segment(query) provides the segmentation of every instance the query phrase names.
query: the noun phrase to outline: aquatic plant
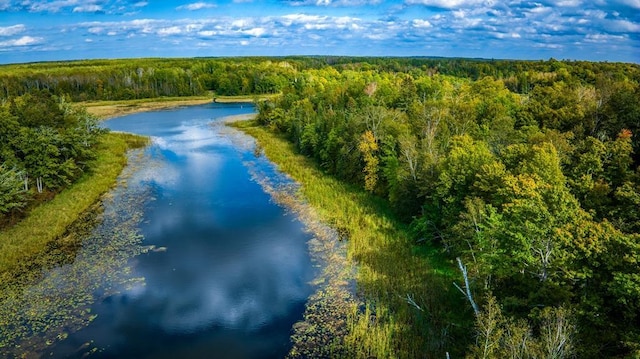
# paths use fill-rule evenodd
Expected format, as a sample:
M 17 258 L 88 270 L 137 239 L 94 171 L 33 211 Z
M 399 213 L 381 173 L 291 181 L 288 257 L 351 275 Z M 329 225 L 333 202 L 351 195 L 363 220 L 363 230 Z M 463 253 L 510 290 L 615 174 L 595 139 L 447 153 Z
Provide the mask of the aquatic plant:
M 148 162 L 148 158 L 139 150 L 129 155 L 129 165 L 117 180 L 121 185 L 105 196 L 103 201 L 77 220 L 58 241 L 53 242 L 45 252 L 38 257 L 38 261 L 29 267 L 21 268 L 22 272 L 9 283 L 3 283 L 0 293 L 0 356 L 13 357 L 43 355 L 57 342 L 65 339 L 72 333 L 90 324 L 97 316 L 91 312 L 91 304 L 110 295 L 134 286 L 144 285 L 144 279 L 135 276 L 128 263 L 131 258 L 151 249 L 141 245 L 142 238 L 138 229 L 143 207 L 148 197 L 148 187 L 143 184 L 132 185 L 126 181 L 136 171 L 139 164 Z M 88 343 L 79 350 L 90 352 L 98 349 Z

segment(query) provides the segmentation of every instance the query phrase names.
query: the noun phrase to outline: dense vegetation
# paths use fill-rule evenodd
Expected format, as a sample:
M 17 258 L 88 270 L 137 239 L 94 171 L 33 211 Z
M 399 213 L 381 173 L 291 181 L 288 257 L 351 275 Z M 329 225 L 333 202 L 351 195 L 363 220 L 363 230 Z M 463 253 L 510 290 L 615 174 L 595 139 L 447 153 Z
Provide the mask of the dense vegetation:
M 62 97 L 56 97 L 45 91 L 35 91 L 3 102 L 0 106 L 0 187 L 0 219 L 6 221 L 25 207 L 32 197 L 42 197 L 60 190 L 77 180 L 88 169 L 87 163 L 95 157 L 95 146 L 103 131 L 98 126 L 97 120 L 81 109 L 74 107 Z
M 442 357 L 445 350 L 477 357 L 619 357 L 640 355 L 640 123 L 640 66 L 631 64 L 549 61 L 505 61 L 423 58 L 364 58 L 310 57 L 306 58 L 180 59 L 153 59 L 89 61 L 0 66 L 0 159 L 1 212 L 14 213 L 25 205 L 25 187 L 56 191 L 82 174 L 97 132 L 93 120 L 67 105 L 67 101 L 131 99 L 208 94 L 229 95 L 280 93 L 277 97 L 259 103 L 258 123 L 285 136 L 301 154 L 311 157 L 324 172 L 369 192 L 392 209 L 410 230 L 414 240 L 390 237 L 405 236 L 366 217 L 357 217 L 358 226 L 375 225 L 382 241 L 357 259 L 384 272 L 371 271 L 374 284 L 360 283 L 372 300 L 349 329 L 369 341 L 348 338 L 350 343 L 364 346 L 350 355 L 373 357 L 424 355 Z M 467 317 L 476 319 L 474 327 L 457 317 L 448 317 L 441 312 L 454 311 L 451 296 L 419 284 L 421 273 L 430 277 L 433 270 L 423 266 L 432 247 L 438 247 L 460 273 L 457 283 L 468 304 Z M 384 251 L 408 256 L 393 269 L 380 263 L 397 257 L 378 255 Z M 405 282 L 393 281 L 406 265 L 413 265 Z M 345 235 L 368 237 L 351 231 L 344 223 Z M 401 229 L 394 218 L 382 220 Z
M 212 91 L 218 95 L 243 95 L 276 93 L 289 82 L 291 71 L 287 62 L 275 63 L 266 60 L 262 61 L 251 59 L 225 60 L 205 59 L 142 59 L 138 60 L 120 60 L 86 61 L 0 66 L 0 98 L 9 98 L 22 95 L 33 90 L 47 90 L 58 96 L 69 96 L 74 101 L 101 100 L 120 100 L 152 98 L 163 96 L 182 96 L 205 95 Z
M 475 357 L 546 357 L 555 351 L 562 358 L 574 353 L 581 357 L 611 357 L 637 354 L 640 347 L 640 173 L 637 156 L 640 125 L 640 68 L 634 65 L 553 62 L 510 64 L 522 72 L 502 78 L 477 76 L 477 72 L 500 74 L 509 63 L 478 62 L 475 71 L 448 76 L 409 66 L 406 71 L 384 70 L 373 64 L 352 64 L 301 71 L 276 101 L 260 103 L 259 122 L 286 135 L 302 153 L 314 158 L 329 173 L 387 199 L 398 214 L 412 225 L 416 243 L 438 243 L 452 260 L 459 257 L 461 270 L 467 271 L 469 295 L 461 283 L 462 292 L 480 305 L 476 313 L 476 343 L 470 350 Z

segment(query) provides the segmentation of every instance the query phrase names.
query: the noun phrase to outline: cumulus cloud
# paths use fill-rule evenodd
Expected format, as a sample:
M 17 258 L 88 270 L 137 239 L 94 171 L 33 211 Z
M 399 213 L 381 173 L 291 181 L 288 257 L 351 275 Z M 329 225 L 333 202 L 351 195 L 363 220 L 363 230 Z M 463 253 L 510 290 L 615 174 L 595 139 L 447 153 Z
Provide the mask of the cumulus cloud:
M 613 32 L 629 32 L 636 33 L 640 32 L 640 24 L 636 23 L 626 20 L 613 20 L 607 22 L 607 27 Z
M 170 26 L 172 27 L 162 28 L 157 31 L 158 35 L 162 36 L 175 35 L 182 34 L 183 32 L 182 28 L 181 28 L 177 26 Z
M 619 3 L 631 7 L 635 9 L 640 9 L 640 0 L 619 0 Z
M 265 34 L 266 33 L 266 29 L 261 27 L 256 27 L 258 28 L 254 28 L 247 30 L 243 31 L 244 34 L 256 37 L 259 37 Z
M 484 3 L 491 3 L 491 1 L 483 0 L 408 0 L 405 2 L 409 5 L 421 5 L 446 9 L 451 9 L 464 7 L 468 7 L 480 5 Z
M 58 13 L 62 12 L 83 13 L 89 13 L 102 12 L 110 14 L 121 14 L 142 8 L 148 5 L 148 1 L 111 0 L 13 0 L 0 0 L 0 10 L 17 12 L 22 11 L 26 11 L 36 13 Z
M 414 19 L 412 22 L 413 27 L 420 28 L 430 28 L 434 26 L 427 20 L 419 19 L 418 19 Z
M 629 59 L 638 51 L 640 27 L 636 7 L 640 8 L 640 0 L 403 0 L 402 4 L 373 0 L 281 0 L 279 6 L 247 0 L 231 0 L 242 5 L 221 7 L 216 17 L 210 17 L 200 10 L 215 7 L 214 0 L 187 2 L 181 6 L 136 0 L 18 0 L 12 1 L 0 0 L 0 8 L 5 5 L 9 11 L 21 11 L 26 14 L 38 10 L 45 17 L 56 11 L 67 12 L 69 21 L 63 25 L 31 26 L 6 24 L 0 27 L 0 39 L 6 42 L 27 34 L 34 38 L 47 38 L 47 45 L 74 49 L 74 44 L 83 42 L 72 34 L 94 39 L 106 49 L 110 46 L 130 57 L 131 49 L 147 56 L 154 46 L 158 52 L 153 56 L 186 56 L 188 50 L 199 49 L 230 55 L 244 40 L 258 54 L 281 54 L 284 48 L 291 54 L 322 53 L 388 55 L 426 55 L 488 57 L 549 58 L 587 58 L 597 51 L 605 56 L 612 54 Z M 96 12 L 112 14 L 115 10 L 131 12 L 115 21 L 72 22 L 73 16 L 91 17 Z M 282 14 L 282 3 L 294 6 L 295 12 Z M 178 45 L 167 44 L 202 44 L 184 50 Z M 359 9 L 340 9 L 341 6 L 363 6 Z M 153 13 L 145 13 L 148 9 L 156 6 Z M 143 13 L 137 18 L 131 18 L 137 12 Z M 202 52 L 198 56 L 213 54 Z
M 16 25 L 4 27 L 0 27 L 0 36 L 11 36 L 24 32 L 26 28 L 23 24 L 18 24 Z
M 21 47 L 35 45 L 43 42 L 43 39 L 38 37 L 24 36 L 23 35 L 22 37 L 15 39 L 3 41 L 0 42 L 0 48 L 13 47 Z
M 322 6 L 326 7 L 330 6 L 337 7 L 349 7 L 369 5 L 374 5 L 379 4 L 382 0 L 286 0 L 287 3 L 293 6 Z
M 624 35 L 619 35 L 597 34 L 589 34 L 587 35 L 586 35 L 584 40 L 585 42 L 598 43 L 608 43 L 612 41 L 618 41 L 623 40 L 627 37 Z
M 211 8 L 213 8 L 217 6 L 214 4 L 202 2 L 197 2 L 189 4 L 185 5 L 179 6 L 175 9 L 180 10 L 186 10 L 193 11 Z
M 335 17 L 314 15 L 298 14 L 288 14 L 290 15 L 285 15 L 279 18 L 278 21 L 285 26 L 299 26 L 305 29 L 310 30 L 344 29 L 348 28 L 353 29 L 357 29 L 358 23 L 362 22 L 361 18 L 349 17 L 350 16 Z
M 99 5 L 91 4 L 93 5 L 85 5 L 74 7 L 73 10 L 74 13 L 83 12 L 99 12 L 103 10 L 101 6 Z

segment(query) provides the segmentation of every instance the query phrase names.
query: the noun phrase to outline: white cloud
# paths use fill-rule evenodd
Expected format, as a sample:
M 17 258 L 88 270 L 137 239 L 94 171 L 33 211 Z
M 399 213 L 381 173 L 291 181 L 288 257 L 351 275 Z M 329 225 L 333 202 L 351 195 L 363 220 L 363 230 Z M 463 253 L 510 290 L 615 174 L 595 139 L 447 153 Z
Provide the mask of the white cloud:
M 24 36 L 17 39 L 14 39 L 0 42 L 0 47 L 17 47 L 34 45 L 42 42 L 44 40 L 41 38 L 37 37 L 25 36 Z
M 39 43 L 44 39 L 40 38 L 36 38 L 29 36 L 24 36 L 14 41 L 14 45 L 17 46 L 27 46 Z
M 23 6 L 28 6 L 30 12 L 58 12 L 62 9 L 66 7 L 70 7 L 78 5 L 80 1 L 72 0 L 67 0 L 65 1 L 54 1 L 46 2 L 48 1 L 34 2 L 26 1 L 19 4 Z
M 557 6 L 564 7 L 577 7 L 583 4 L 581 0 L 563 0 L 561 1 L 557 1 L 556 4 Z
M 106 29 L 103 27 L 99 27 L 99 26 L 97 27 L 92 27 L 87 30 L 89 33 L 94 34 L 101 34 Z
M 255 28 L 248 30 L 243 31 L 243 33 L 251 36 L 258 37 L 259 37 L 266 33 L 266 31 L 264 28 L 260 27 L 256 28 Z
M 202 31 L 198 32 L 198 35 L 204 37 L 211 37 L 217 35 L 218 33 L 217 31 L 207 30 L 206 31 Z
M 85 12 L 97 12 L 102 11 L 102 7 L 98 5 L 92 4 L 94 5 L 84 5 L 75 7 L 73 10 L 74 13 Z
M 176 26 L 172 26 L 170 27 L 162 28 L 157 31 L 157 34 L 161 36 L 179 35 L 183 33 L 183 31 L 180 27 Z
M 640 0 L 618 0 L 618 2 L 622 4 L 636 9 L 640 9 Z
M 612 41 L 618 41 L 626 39 L 626 36 L 619 35 L 597 34 L 589 34 L 585 36 L 585 42 L 598 43 L 608 43 Z
M 148 5 L 148 1 L 144 0 L 138 1 L 124 0 L 28 0 L 6 1 L 4 3 L 0 1 L 0 9 L 10 9 L 16 11 L 25 11 L 41 13 L 54 13 L 65 12 L 80 13 L 103 12 L 109 14 L 130 14 Z
M 234 27 L 241 28 L 249 26 L 251 26 L 253 23 L 254 22 L 247 19 L 237 19 L 239 20 L 235 20 L 231 21 L 231 26 Z
M 279 22 L 286 27 L 290 27 L 296 25 L 308 30 L 326 30 L 337 29 L 341 30 L 346 29 L 358 30 L 361 29 L 359 24 L 363 19 L 347 16 L 335 17 L 300 14 L 288 14 L 290 15 L 285 15 L 279 18 Z
M 24 32 L 26 28 L 23 24 L 18 24 L 16 25 L 4 27 L 0 27 L 0 36 L 11 36 Z
M 214 4 L 202 2 L 198 2 L 189 4 L 185 5 L 179 6 L 175 9 L 180 10 L 185 10 L 194 11 L 203 9 L 212 8 L 216 7 L 216 5 Z
M 315 22 L 323 20 L 321 19 L 326 19 L 326 17 L 322 17 L 317 15 L 295 14 L 288 14 L 290 15 L 286 15 L 282 16 L 282 19 L 286 20 L 285 25 L 289 26 L 294 23 L 300 23 Z
M 293 6 L 315 6 L 330 7 L 328 6 L 337 7 L 350 7 L 368 5 L 376 5 L 382 2 L 379 0 L 294 0 L 287 2 Z
M 434 26 L 429 22 L 429 21 L 421 19 L 414 19 L 412 22 L 413 27 L 418 28 L 430 28 Z
M 365 51 L 377 47 L 381 48 L 400 49 L 392 54 L 419 54 L 420 48 L 427 54 L 436 54 L 431 50 L 454 51 L 457 47 L 466 49 L 463 55 L 499 57 L 493 55 L 496 48 L 512 56 L 534 57 L 543 52 L 544 57 L 571 58 L 571 50 L 576 58 L 586 58 L 598 44 L 598 51 L 604 54 L 615 46 L 620 49 L 632 49 L 640 47 L 637 35 L 640 31 L 640 24 L 630 6 L 639 0 L 586 1 L 582 0 L 404 0 L 404 5 L 395 10 L 400 16 L 389 10 L 394 5 L 382 1 L 378 7 L 356 12 L 362 17 L 330 15 L 345 11 L 316 11 L 306 8 L 296 8 L 299 12 L 276 16 L 265 3 L 265 12 L 255 16 L 250 13 L 233 16 L 198 17 L 187 15 L 182 19 L 176 19 L 176 12 L 152 19 L 144 18 L 120 18 L 124 21 L 97 21 L 78 24 L 72 22 L 78 15 L 69 15 L 67 25 L 28 26 L 20 25 L 0 27 L 0 40 L 8 40 L 28 34 L 33 38 L 46 37 L 47 43 L 60 49 L 64 45 L 72 46 L 73 34 L 81 33 L 97 42 L 100 35 L 100 46 L 112 46 L 115 53 L 123 53 L 123 48 L 144 49 L 152 42 L 165 44 L 156 46 L 154 54 L 160 55 L 164 52 L 183 51 L 167 45 L 178 41 L 182 44 L 204 42 L 211 53 L 238 48 L 240 41 L 246 41 L 258 50 L 267 46 L 281 46 L 295 53 L 297 49 L 320 49 L 320 52 L 363 50 L 362 54 L 388 54 Z M 116 3 L 145 14 L 147 1 L 133 0 L 52 0 L 15 0 L 9 11 L 28 11 L 31 6 L 47 4 L 50 10 L 61 8 L 69 14 L 81 7 L 88 11 L 100 7 L 107 15 Z M 308 0 L 308 6 L 335 6 L 339 4 L 374 3 L 367 0 Z M 437 11 L 422 9 L 428 12 L 414 19 L 406 19 L 408 5 L 439 7 Z M 183 3 L 182 9 L 186 11 L 215 6 L 213 0 L 192 0 Z M 183 53 L 200 55 L 191 47 Z M 15 10 L 18 2 L 26 4 L 21 10 Z M 544 47 L 544 51 L 534 49 L 527 51 L 535 46 Z M 559 51 L 557 56 L 552 49 L 556 44 Z M 76 38 L 75 43 L 81 43 L 85 38 Z M 216 45 L 209 44 L 207 40 L 213 38 Z M 274 54 L 276 50 L 268 50 L 268 54 Z M 45 48 L 40 46 L 36 49 L 41 52 Z
M 471 7 L 484 4 L 492 4 L 492 1 L 482 0 L 407 0 L 405 4 L 412 5 L 421 5 L 449 9 L 467 7 Z
M 459 19 L 465 18 L 466 14 L 465 14 L 464 10 L 456 10 L 458 11 L 453 11 L 452 13 L 455 18 L 461 18 Z
M 617 32 L 634 32 L 632 33 L 640 32 L 640 24 L 636 23 L 626 20 L 614 20 L 609 22 L 608 23 L 607 27 L 610 31 Z

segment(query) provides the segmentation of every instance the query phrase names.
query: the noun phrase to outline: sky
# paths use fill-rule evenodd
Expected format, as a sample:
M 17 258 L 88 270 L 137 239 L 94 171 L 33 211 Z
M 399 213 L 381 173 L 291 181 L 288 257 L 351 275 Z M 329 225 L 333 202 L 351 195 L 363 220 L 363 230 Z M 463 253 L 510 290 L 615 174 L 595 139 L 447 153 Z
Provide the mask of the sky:
M 209 0 L 203 1 L 141 0 L 0 0 L 0 63 L 7 63 L 104 58 L 315 55 L 384 56 L 431 56 L 509 59 L 558 59 L 640 63 L 640 0 L 302 0 Z

